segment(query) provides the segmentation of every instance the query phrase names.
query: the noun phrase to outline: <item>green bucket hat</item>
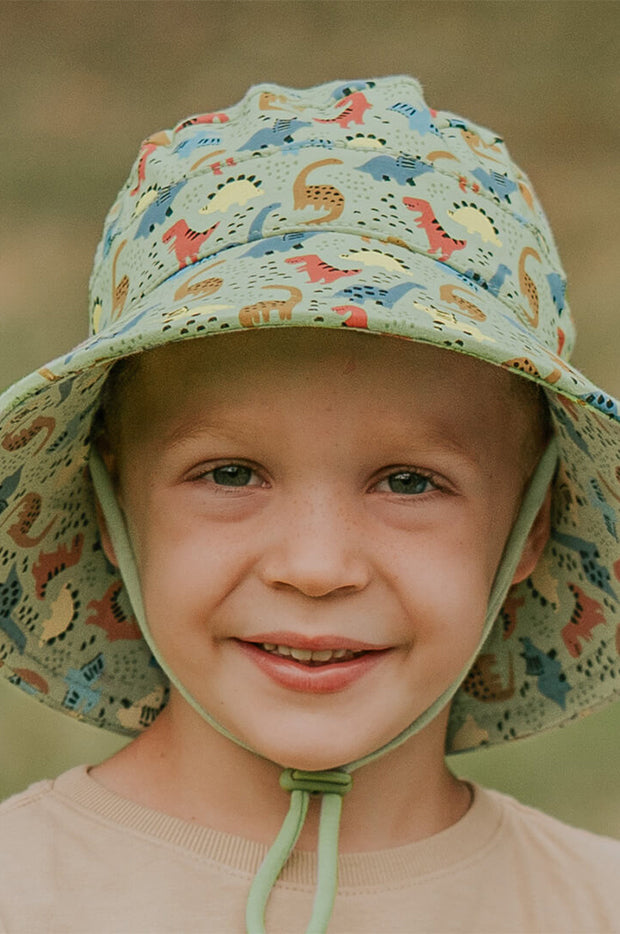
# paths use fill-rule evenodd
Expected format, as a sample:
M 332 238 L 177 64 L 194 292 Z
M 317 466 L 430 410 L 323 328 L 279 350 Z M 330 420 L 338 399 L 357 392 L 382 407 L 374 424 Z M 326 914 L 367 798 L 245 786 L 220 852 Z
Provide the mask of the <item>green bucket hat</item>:
M 223 112 L 197 115 L 147 139 L 105 223 L 91 280 L 90 335 L 82 344 L 20 381 L 0 398 L 0 673 L 36 698 L 75 717 L 131 737 L 149 725 L 166 702 L 168 680 L 144 638 L 126 584 L 105 558 L 98 532 L 89 464 L 91 431 L 105 379 L 116 360 L 171 342 L 260 327 L 348 328 L 428 343 L 506 368 L 544 388 L 554 432 L 553 452 L 545 462 L 547 473 L 554 467 L 551 536 L 533 574 L 523 582 L 502 592 L 483 645 L 452 700 L 447 752 L 510 740 L 565 723 L 611 700 L 620 690 L 620 550 L 617 515 L 620 501 L 620 428 L 617 404 L 568 363 L 575 333 L 565 295 L 565 279 L 550 229 L 528 179 L 512 161 L 500 136 L 453 114 L 428 108 L 416 80 L 401 76 L 327 84 L 301 91 L 267 84 L 252 88 L 241 102 Z

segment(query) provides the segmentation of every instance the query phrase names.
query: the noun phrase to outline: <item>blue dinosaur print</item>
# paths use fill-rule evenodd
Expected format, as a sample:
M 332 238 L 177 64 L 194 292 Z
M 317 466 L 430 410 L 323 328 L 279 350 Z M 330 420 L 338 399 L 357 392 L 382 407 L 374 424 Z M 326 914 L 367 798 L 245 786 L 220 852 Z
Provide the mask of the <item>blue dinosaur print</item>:
M 177 144 L 173 151 L 174 154 L 177 154 L 184 158 L 187 157 L 196 151 L 196 149 L 209 146 L 216 146 L 221 145 L 221 137 L 217 136 L 198 136 L 183 140 Z
M 596 393 L 589 393 L 580 397 L 587 403 L 591 405 L 607 415 L 611 414 L 617 419 L 619 418 L 618 411 L 618 407 L 616 401 L 601 390 Z
M 162 188 L 155 200 L 147 207 L 142 216 L 136 234 L 136 238 L 144 238 L 153 232 L 156 226 L 161 226 L 172 213 L 172 203 L 181 189 L 186 185 L 188 179 L 184 179 L 174 184 Z
M 333 141 L 319 138 L 313 138 L 308 140 L 294 141 L 287 143 L 286 147 L 282 149 L 282 156 L 293 156 L 299 153 L 302 149 L 309 148 L 321 148 L 329 150 L 333 150 L 335 146 Z
M 104 258 L 108 256 L 112 244 L 120 232 L 120 218 L 115 218 L 105 231 L 103 245 L 103 254 Z
M 546 653 L 540 649 L 527 637 L 519 637 L 524 650 L 520 655 L 526 661 L 526 674 L 537 678 L 537 686 L 540 693 L 556 703 L 564 710 L 566 703 L 566 694 L 572 689 L 569 684 L 553 649 Z
M 298 232 L 294 231 L 286 234 L 267 238 L 257 243 L 244 253 L 243 257 L 249 256 L 254 257 L 263 257 L 272 253 L 281 252 L 285 252 L 299 244 L 301 244 L 312 237 L 317 235 L 320 231 L 304 231 Z
M 434 167 L 418 158 L 401 153 L 397 158 L 386 155 L 375 156 L 356 170 L 368 173 L 376 180 L 393 180 L 402 185 L 406 184 L 415 185 L 415 178 L 425 173 L 432 172 Z
M 63 707 L 71 710 L 87 712 L 95 706 L 101 695 L 101 690 L 95 690 L 91 687 L 92 683 L 96 682 L 103 672 L 105 666 L 103 654 L 100 653 L 79 669 L 69 668 L 65 679 L 68 689 L 63 700 Z
M 588 495 L 589 502 L 601 511 L 608 532 L 618 541 L 615 510 L 609 505 L 604 496 L 601 487 L 596 478 L 590 478 L 589 482 Z
M 567 284 L 566 278 L 557 273 L 551 273 L 546 276 L 550 289 L 553 301 L 556 307 L 560 316 L 566 307 L 565 295 Z
M 588 581 L 605 592 L 615 600 L 617 600 L 616 595 L 610 585 L 610 575 L 608 570 L 599 563 L 600 554 L 595 544 L 584 540 L 579 537 L 553 530 L 552 539 L 561 545 L 579 554 L 582 567 Z
M 26 646 L 26 636 L 19 628 L 11 616 L 12 612 L 19 603 L 24 592 L 16 570 L 17 566 L 13 565 L 4 583 L 0 584 L 0 627 L 22 655 Z
M 274 145 L 283 145 L 284 143 L 293 142 L 293 133 L 302 128 L 311 126 L 311 123 L 302 121 L 296 118 L 283 119 L 279 118 L 274 122 L 273 126 L 267 126 L 254 133 L 246 143 L 239 147 L 239 151 L 248 150 L 256 150 Z
M 367 300 L 371 300 L 380 305 L 390 308 L 411 289 L 421 289 L 425 287 L 417 283 L 403 283 L 388 289 L 383 289 L 375 286 L 365 285 L 355 285 L 347 287 L 336 293 L 335 298 L 343 297 L 358 302 L 363 303 Z
M 281 202 L 273 202 L 260 210 L 260 212 L 253 219 L 248 232 L 248 241 L 260 239 L 263 237 L 263 226 L 266 219 L 272 211 L 281 206 Z
M 0 484 L 0 514 L 8 507 L 10 497 L 14 494 L 19 485 L 23 467 L 21 465 L 14 473 L 4 479 Z
M 418 109 L 404 102 L 397 102 L 388 109 L 398 113 L 408 118 L 409 129 L 423 135 L 430 133 L 438 135 L 438 130 L 433 121 L 432 115 L 429 109 Z
M 497 297 L 502 286 L 507 276 L 512 274 L 512 270 L 504 263 L 500 263 L 492 277 L 488 280 L 483 279 L 479 273 L 475 273 L 471 268 L 458 275 L 467 283 L 473 283 L 484 289 L 496 297 Z
M 74 378 L 69 378 L 58 383 L 59 397 L 59 404 L 62 404 L 69 396 L 73 388 Z
M 492 277 L 487 283 L 487 287 L 489 292 L 496 297 L 497 297 L 506 277 L 512 274 L 512 270 L 502 262 L 498 266 L 496 271 Z
M 514 193 L 517 189 L 517 184 L 505 174 L 494 171 L 488 171 L 480 167 L 471 172 L 478 180 L 486 190 L 510 203 L 510 195 Z
M 332 97 L 337 100 L 344 98 L 357 91 L 362 91 L 376 87 L 376 82 L 372 80 L 356 80 L 345 84 L 343 84 L 335 88 L 332 93 Z
M 571 419 L 564 409 L 559 406 L 557 406 L 554 413 L 558 421 L 566 431 L 568 435 L 571 439 L 585 454 L 589 455 L 589 449 L 586 442 L 578 431 L 577 432 Z

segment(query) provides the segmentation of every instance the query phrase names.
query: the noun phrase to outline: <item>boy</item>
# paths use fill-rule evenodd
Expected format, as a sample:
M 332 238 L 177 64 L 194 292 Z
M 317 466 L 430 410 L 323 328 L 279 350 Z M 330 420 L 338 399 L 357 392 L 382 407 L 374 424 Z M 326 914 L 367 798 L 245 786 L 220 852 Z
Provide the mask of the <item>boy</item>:
M 327 85 L 303 91 L 260 85 L 228 112 L 199 115 L 149 139 L 107 220 L 91 283 L 91 338 L 24 381 L 2 399 L 3 495 L 0 657 L 10 680 L 53 706 L 136 739 L 110 760 L 39 784 L 3 804 L 0 924 L 8 931 L 296 931 L 619 931 L 614 884 L 620 870 L 620 844 L 564 826 L 503 796 L 457 781 L 446 767 L 443 753 L 501 742 L 566 722 L 614 697 L 620 671 L 617 643 L 619 444 L 617 405 L 567 363 L 573 335 L 560 264 L 548 226 L 526 177 L 513 165 L 500 138 L 451 114 L 429 110 L 415 80 L 401 77 Z

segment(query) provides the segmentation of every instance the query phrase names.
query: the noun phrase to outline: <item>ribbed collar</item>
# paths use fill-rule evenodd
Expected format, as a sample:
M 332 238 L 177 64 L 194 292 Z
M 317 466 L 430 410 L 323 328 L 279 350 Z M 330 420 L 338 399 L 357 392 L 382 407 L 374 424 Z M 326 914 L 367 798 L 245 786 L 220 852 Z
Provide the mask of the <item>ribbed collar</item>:
M 77 812 L 94 816 L 122 834 L 137 834 L 192 856 L 214 861 L 236 873 L 255 874 L 266 854 L 268 846 L 167 815 L 135 803 L 103 787 L 90 776 L 86 766 L 79 766 L 65 773 L 53 782 L 51 792 L 59 802 Z M 474 786 L 473 803 L 466 815 L 454 825 L 424 840 L 387 850 L 339 854 L 339 891 L 378 888 L 398 888 L 430 874 L 451 872 L 457 864 L 481 855 L 494 841 L 501 828 L 503 810 L 497 793 Z M 278 884 L 313 887 L 316 883 L 316 853 L 295 850 L 283 870 Z

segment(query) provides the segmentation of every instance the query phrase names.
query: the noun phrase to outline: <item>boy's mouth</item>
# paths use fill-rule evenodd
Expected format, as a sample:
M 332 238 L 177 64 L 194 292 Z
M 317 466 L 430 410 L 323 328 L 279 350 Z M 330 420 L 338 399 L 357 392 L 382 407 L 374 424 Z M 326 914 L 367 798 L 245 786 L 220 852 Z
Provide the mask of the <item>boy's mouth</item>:
M 274 633 L 257 634 L 255 640 L 237 640 L 240 647 L 261 671 L 278 684 L 286 689 L 309 694 L 324 694 L 338 692 L 346 689 L 368 673 L 394 650 L 392 646 L 375 645 L 336 636 L 318 636 L 310 638 L 296 634 Z
M 331 664 L 335 662 L 345 662 L 365 654 L 365 650 L 355 651 L 344 648 L 314 650 L 306 648 L 290 647 L 292 646 L 263 642 L 259 647 L 266 652 L 284 658 L 290 658 L 296 661 L 313 667 L 323 665 Z

